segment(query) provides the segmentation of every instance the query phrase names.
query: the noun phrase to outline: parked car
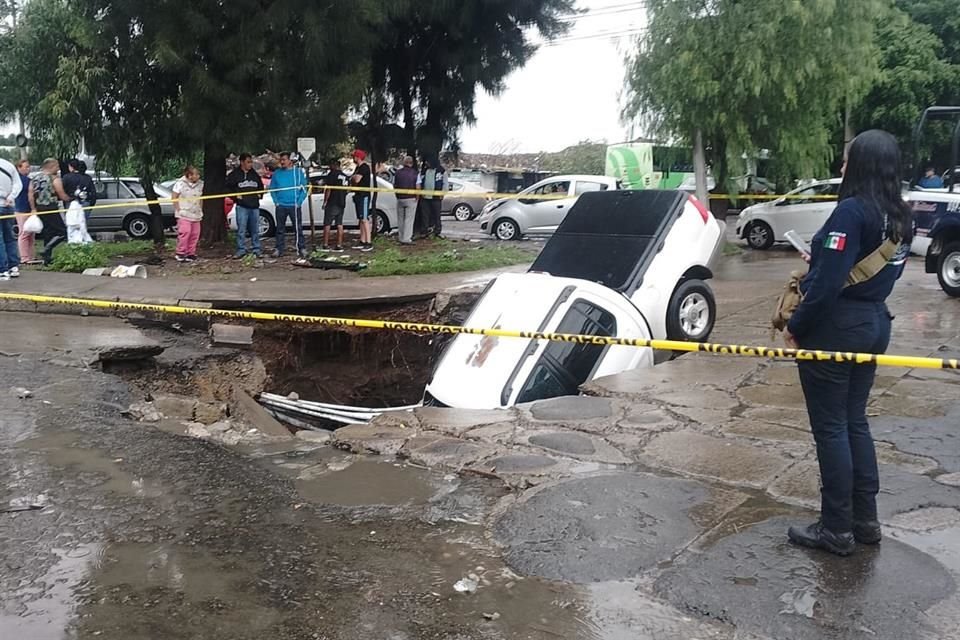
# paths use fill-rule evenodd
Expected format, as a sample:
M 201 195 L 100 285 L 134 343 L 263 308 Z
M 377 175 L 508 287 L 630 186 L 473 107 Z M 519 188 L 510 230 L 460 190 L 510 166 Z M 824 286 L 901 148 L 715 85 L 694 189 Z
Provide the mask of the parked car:
M 97 191 L 97 205 L 118 205 L 105 208 L 96 208 L 91 211 L 87 226 L 89 231 L 96 232 L 125 231 L 131 238 L 140 239 L 150 237 L 150 211 L 142 184 L 138 178 L 126 177 L 117 178 L 100 175 L 93 178 Z M 172 202 L 161 205 L 164 228 L 172 228 L 176 224 Z M 159 198 L 170 198 L 173 194 L 161 185 L 153 185 Z
M 374 212 L 374 233 L 379 234 L 388 234 L 397 227 L 396 195 L 392 193 L 393 187 L 389 181 L 378 176 L 377 181 L 378 187 L 385 190 L 378 193 L 376 208 Z M 276 227 L 275 205 L 270 194 L 265 194 L 260 200 L 260 237 L 271 237 L 275 235 Z M 323 174 L 311 173 L 309 180 L 314 186 L 314 192 L 311 198 L 313 204 L 315 225 L 321 229 L 323 220 L 323 195 L 320 180 Z M 346 208 L 344 214 L 344 226 L 355 229 L 359 226 L 353 201 L 354 193 L 347 194 Z M 310 222 L 308 205 L 305 201 L 301 211 L 301 219 L 304 229 L 308 229 Z M 231 229 L 236 230 L 235 207 L 228 213 L 228 221 Z M 293 221 L 288 218 L 287 229 L 293 229 Z
M 474 219 L 491 199 L 488 194 L 493 192 L 478 185 L 455 178 L 448 178 L 448 194 L 443 198 L 441 214 L 453 215 L 455 219 L 462 222 Z
M 607 176 L 567 175 L 548 178 L 537 183 L 520 192 L 517 198 L 495 200 L 484 207 L 479 218 L 481 229 L 501 240 L 519 240 L 526 234 L 551 234 L 557 229 L 582 193 L 618 190 L 617 179 Z
M 560 333 L 627 338 L 707 341 L 716 320 L 716 302 L 706 280 L 712 277 L 711 266 L 723 246 L 724 228 L 699 201 L 681 191 L 611 191 L 583 195 L 527 273 L 501 275 L 489 285 L 464 325 L 470 328 L 495 328 L 540 333 Z M 426 388 L 424 401 L 427 405 L 474 409 L 496 408 L 578 393 L 579 387 L 589 380 L 636 368 L 654 366 L 654 357 L 650 349 L 527 339 L 458 335 L 447 345 Z
M 826 198 L 837 197 L 842 180 L 837 178 L 818 181 L 790 192 L 786 196 L 774 201 L 761 203 L 748 207 L 741 212 L 737 220 L 736 233 L 739 238 L 745 239 L 751 248 L 760 250 L 770 249 L 776 242 L 786 242 L 784 234 L 791 230 L 796 231 L 805 241 L 809 242 L 826 221 L 836 206 L 836 202 Z

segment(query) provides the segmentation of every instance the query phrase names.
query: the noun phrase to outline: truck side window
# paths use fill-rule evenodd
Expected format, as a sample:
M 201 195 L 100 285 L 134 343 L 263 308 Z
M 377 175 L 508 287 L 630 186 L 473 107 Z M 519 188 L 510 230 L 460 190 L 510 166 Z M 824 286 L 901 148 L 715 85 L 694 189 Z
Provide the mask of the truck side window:
M 519 403 L 566 395 L 576 395 L 580 386 L 590 377 L 606 347 L 602 345 L 556 342 L 550 342 L 533 370 L 518 398 Z M 572 306 L 557 328 L 555 333 L 603 336 L 616 336 L 616 318 L 607 311 L 586 301 L 578 300 Z

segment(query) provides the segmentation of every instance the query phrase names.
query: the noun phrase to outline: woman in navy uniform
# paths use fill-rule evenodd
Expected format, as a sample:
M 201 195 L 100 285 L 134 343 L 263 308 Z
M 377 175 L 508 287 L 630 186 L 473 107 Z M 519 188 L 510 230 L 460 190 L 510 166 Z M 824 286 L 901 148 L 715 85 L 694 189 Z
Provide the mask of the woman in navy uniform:
M 844 166 L 838 206 L 813 240 L 809 272 L 800 287 L 805 296 L 789 322 L 785 335 L 788 346 L 809 349 L 880 354 L 886 351 L 890 339 L 892 319 L 885 302 L 903 271 L 913 233 L 912 215 L 901 194 L 901 153 L 893 135 L 873 129 L 858 136 L 851 144 Z M 807 527 L 791 527 L 788 533 L 791 542 L 845 556 L 853 552 L 856 544 L 879 544 L 881 534 L 876 503 L 879 486 L 876 452 L 865 412 L 877 365 L 833 362 L 799 361 L 799 373 L 816 447 L 821 477 L 821 520 Z M 854 266 L 878 249 L 888 239 L 900 245 L 896 255 L 875 275 L 865 282 L 844 287 Z

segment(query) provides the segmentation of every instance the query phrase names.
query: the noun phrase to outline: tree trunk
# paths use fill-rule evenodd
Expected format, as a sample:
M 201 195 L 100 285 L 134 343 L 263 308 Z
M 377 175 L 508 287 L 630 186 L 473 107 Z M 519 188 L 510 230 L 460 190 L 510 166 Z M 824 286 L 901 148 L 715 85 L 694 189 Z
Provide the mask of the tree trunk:
M 154 242 L 155 250 L 162 251 L 165 246 L 165 231 L 162 213 L 162 208 L 160 204 L 156 202 L 158 197 L 154 187 L 154 178 L 151 171 L 143 171 L 141 177 L 141 182 L 147 199 L 150 203 L 148 207 L 150 211 L 150 226 L 151 236 Z
M 845 106 L 844 119 L 844 158 L 846 154 L 856 134 L 856 133 L 853 127 L 852 116 L 852 111 L 849 98 L 847 98 Z
M 204 196 L 224 194 L 226 187 L 226 170 L 225 166 L 226 148 L 224 144 L 218 141 L 208 141 L 204 147 Z M 210 247 L 227 243 L 226 214 L 224 208 L 224 199 L 220 197 L 203 200 L 203 217 L 201 231 L 201 236 L 204 246 Z

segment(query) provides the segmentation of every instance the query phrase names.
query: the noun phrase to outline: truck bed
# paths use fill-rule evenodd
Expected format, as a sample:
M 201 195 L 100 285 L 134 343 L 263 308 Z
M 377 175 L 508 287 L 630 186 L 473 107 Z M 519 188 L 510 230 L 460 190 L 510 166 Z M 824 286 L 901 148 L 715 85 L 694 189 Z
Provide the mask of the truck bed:
M 689 195 L 681 191 L 651 190 L 594 192 L 583 194 L 541 252 L 530 270 L 562 277 L 576 278 L 599 283 L 629 296 L 641 286 L 644 274 L 676 221 L 682 213 Z

